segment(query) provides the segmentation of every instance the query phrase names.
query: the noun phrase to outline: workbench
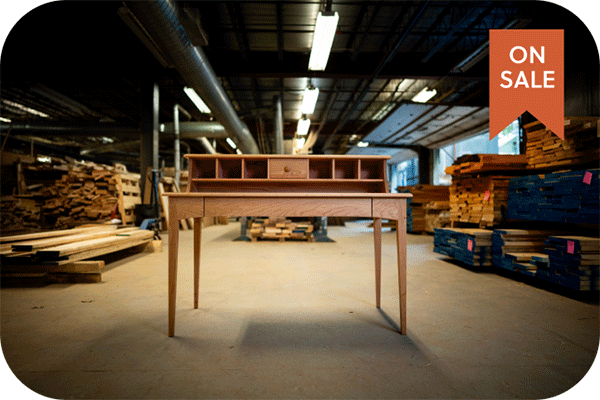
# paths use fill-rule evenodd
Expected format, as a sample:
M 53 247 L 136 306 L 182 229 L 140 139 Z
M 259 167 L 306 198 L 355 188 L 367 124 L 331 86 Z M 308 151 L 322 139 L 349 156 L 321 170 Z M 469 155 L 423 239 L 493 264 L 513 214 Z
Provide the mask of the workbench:
M 189 162 L 187 193 L 166 193 L 169 199 L 168 243 L 168 336 L 174 336 L 175 320 L 179 237 L 179 220 L 194 218 L 194 308 L 198 309 L 202 218 L 214 216 L 231 217 L 255 216 L 272 217 L 355 217 L 374 219 L 374 249 L 376 308 L 381 307 L 381 219 L 397 221 L 396 240 L 399 291 L 400 333 L 406 335 L 406 200 L 412 195 L 405 193 L 388 193 L 386 162 L 390 157 L 386 156 L 316 156 L 250 155 L 185 155 Z

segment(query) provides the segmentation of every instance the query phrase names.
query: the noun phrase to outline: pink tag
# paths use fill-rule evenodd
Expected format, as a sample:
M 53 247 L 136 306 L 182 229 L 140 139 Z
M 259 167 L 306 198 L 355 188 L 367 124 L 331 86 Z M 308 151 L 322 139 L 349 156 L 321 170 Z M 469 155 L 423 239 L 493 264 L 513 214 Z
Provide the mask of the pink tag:
M 572 254 L 574 254 L 574 245 L 575 245 L 574 241 L 568 240 L 567 241 L 567 253 Z
M 473 251 L 473 241 L 470 239 L 468 239 L 467 247 L 469 251 Z
M 583 182 L 589 185 L 591 184 L 592 174 L 591 172 L 587 171 L 586 171 L 584 175 Z
M 490 191 L 485 191 L 484 196 L 484 201 L 488 201 L 490 197 Z

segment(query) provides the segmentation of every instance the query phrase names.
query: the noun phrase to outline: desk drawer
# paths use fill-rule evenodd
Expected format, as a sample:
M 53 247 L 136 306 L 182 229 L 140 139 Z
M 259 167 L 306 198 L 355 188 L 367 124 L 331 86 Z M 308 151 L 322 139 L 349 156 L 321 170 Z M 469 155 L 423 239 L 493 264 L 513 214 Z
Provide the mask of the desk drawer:
M 267 198 L 237 198 L 226 197 L 222 198 L 205 198 L 205 216 L 266 216 L 273 217 L 277 216 L 298 217 L 330 216 L 371 217 L 372 213 L 371 206 L 371 199 L 352 198 L 342 199 L 310 198 L 289 198 L 285 197 Z
M 269 159 L 269 179 L 308 179 L 308 159 L 289 159 Z

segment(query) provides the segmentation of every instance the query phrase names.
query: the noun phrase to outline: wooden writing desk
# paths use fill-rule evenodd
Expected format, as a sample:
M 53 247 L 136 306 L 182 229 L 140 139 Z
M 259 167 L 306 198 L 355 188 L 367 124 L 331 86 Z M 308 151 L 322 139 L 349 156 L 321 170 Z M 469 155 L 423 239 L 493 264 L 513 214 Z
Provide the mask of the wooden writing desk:
M 266 155 L 186 155 L 189 161 L 188 191 L 184 193 L 167 193 L 169 200 L 169 272 L 168 276 L 169 304 L 169 336 L 174 336 L 176 300 L 179 226 L 180 219 L 194 218 L 194 308 L 198 308 L 201 232 L 201 218 L 211 216 L 315 217 L 322 216 L 362 217 L 374 219 L 374 243 L 376 298 L 376 307 L 380 309 L 381 267 L 381 219 L 397 220 L 396 239 L 398 266 L 400 322 L 401 334 L 406 334 L 406 200 L 411 194 L 387 193 L 386 164 L 387 156 L 288 156 Z

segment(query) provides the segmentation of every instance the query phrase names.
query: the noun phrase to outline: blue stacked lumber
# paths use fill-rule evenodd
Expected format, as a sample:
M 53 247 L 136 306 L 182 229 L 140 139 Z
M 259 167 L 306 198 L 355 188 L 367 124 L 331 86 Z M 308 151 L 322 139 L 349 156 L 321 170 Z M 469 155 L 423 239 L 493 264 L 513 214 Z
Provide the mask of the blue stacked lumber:
M 434 247 L 433 251 L 439 254 L 446 255 L 471 266 L 491 266 L 491 230 L 477 229 L 441 228 L 436 228 L 434 231 Z
M 573 236 L 551 236 L 545 243 L 546 247 L 543 252 L 548 255 L 548 261 L 547 280 L 551 281 L 576 290 L 599 290 L 600 239 L 587 237 Z
M 549 236 L 559 234 L 557 231 L 541 230 L 500 229 L 499 229 L 495 229 L 492 234 L 492 264 L 497 267 L 517 272 L 522 272 L 528 275 L 533 275 L 527 271 L 530 269 L 529 261 L 532 255 L 541 253 L 544 248 L 544 244 Z
M 600 224 L 600 187 L 599 183 L 600 169 L 586 170 L 553 173 L 544 175 L 536 175 L 513 178 L 509 180 L 508 209 L 508 219 L 514 219 L 550 222 Z

